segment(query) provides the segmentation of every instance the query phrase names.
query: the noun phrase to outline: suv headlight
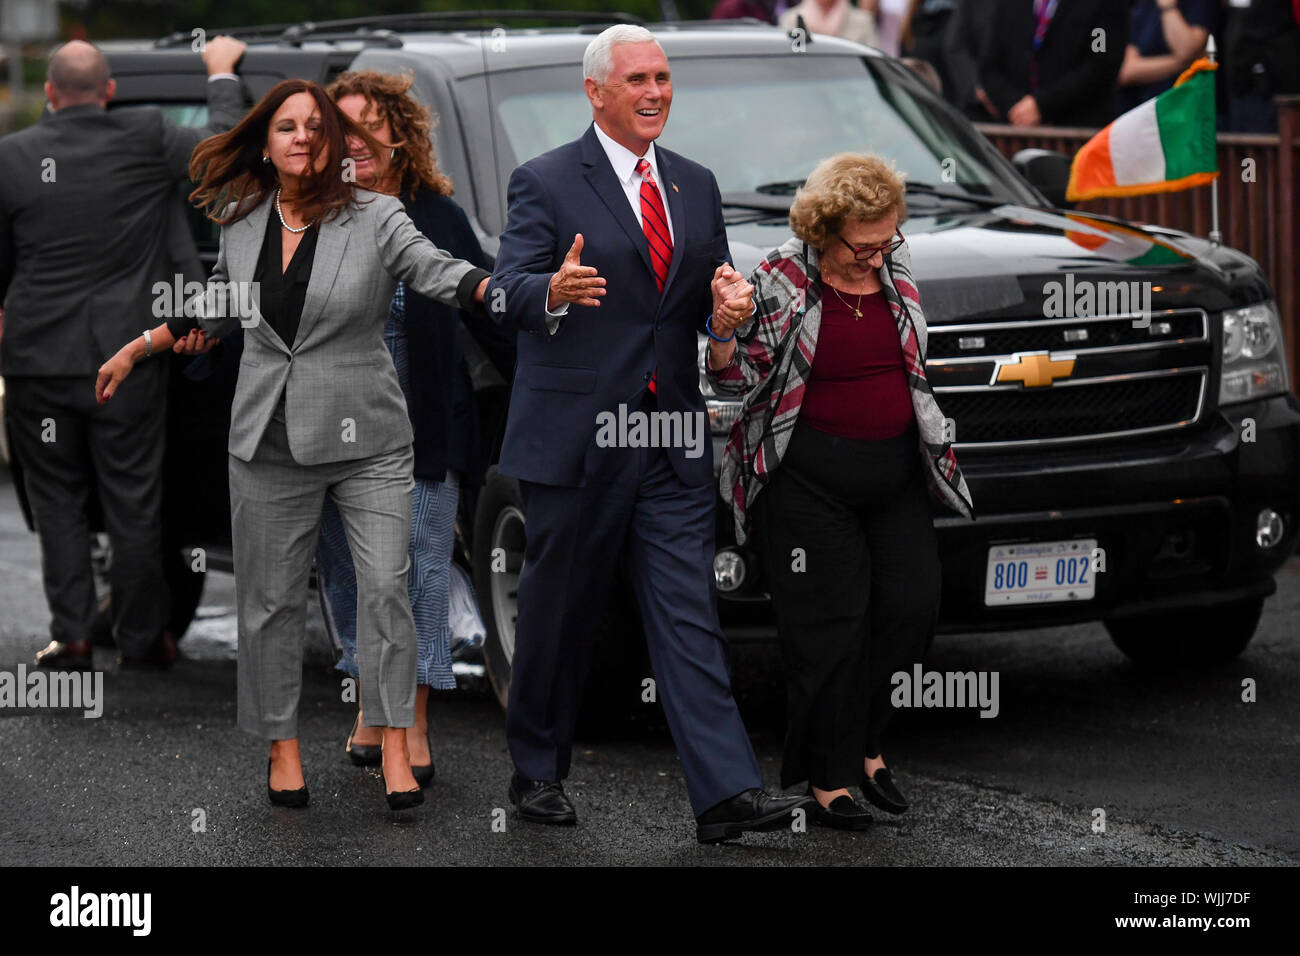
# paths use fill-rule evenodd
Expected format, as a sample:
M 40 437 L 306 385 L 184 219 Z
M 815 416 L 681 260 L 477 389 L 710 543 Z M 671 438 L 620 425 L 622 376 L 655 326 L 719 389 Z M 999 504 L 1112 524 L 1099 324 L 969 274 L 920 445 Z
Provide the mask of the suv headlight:
M 1285 392 L 1289 387 L 1280 320 L 1275 304 L 1271 300 L 1242 308 L 1225 311 L 1223 315 L 1222 366 L 1219 399 L 1220 406 Z
M 700 390 L 705 399 L 711 434 L 715 436 L 728 436 L 741 411 L 743 403 L 741 399 L 730 397 L 718 397 L 708 379 L 705 366 L 708 343 L 708 337 L 700 333 L 697 358 Z

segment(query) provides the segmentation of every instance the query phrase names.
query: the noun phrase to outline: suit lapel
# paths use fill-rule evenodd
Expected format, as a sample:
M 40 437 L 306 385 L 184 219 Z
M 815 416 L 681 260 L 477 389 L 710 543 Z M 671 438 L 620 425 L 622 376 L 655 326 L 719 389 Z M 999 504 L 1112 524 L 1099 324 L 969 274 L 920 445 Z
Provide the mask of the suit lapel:
M 686 245 L 686 222 L 685 205 L 674 182 L 672 165 L 665 150 L 656 149 L 661 194 L 665 200 L 671 217 L 673 237 L 673 252 L 668 274 L 665 281 L 663 298 L 665 298 L 679 269 Z
M 315 323 L 321 315 L 339 270 L 348 241 L 350 229 L 346 225 L 352 216 L 351 207 L 345 207 L 335 218 L 320 224 L 312 267 L 297 335 L 292 348 L 305 341 Z
M 648 242 L 642 229 L 629 203 L 622 185 L 618 180 L 595 133 L 593 124 L 582 137 L 582 155 L 586 179 L 621 227 L 638 252 L 647 270 L 653 275 Z M 560 245 L 567 249 L 572 237 L 560 237 Z
M 268 218 L 272 211 L 273 200 L 269 196 L 248 215 L 231 226 L 226 253 L 227 257 L 229 278 L 234 281 L 253 283 L 257 264 L 262 254 Z M 258 308 L 256 323 L 248 327 L 251 333 L 260 337 L 266 345 L 286 353 L 290 351 L 279 337 L 263 320 L 258 305 L 261 295 L 253 295 L 254 308 Z

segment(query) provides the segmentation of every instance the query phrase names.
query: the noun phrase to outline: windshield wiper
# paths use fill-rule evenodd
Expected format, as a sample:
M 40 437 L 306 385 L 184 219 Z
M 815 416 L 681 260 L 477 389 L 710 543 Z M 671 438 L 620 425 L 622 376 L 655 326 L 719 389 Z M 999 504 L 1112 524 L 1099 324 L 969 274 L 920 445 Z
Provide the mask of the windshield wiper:
M 721 196 L 721 204 L 724 208 L 743 209 L 784 214 L 788 213 L 792 197 L 767 194 L 757 191 L 752 192 L 729 192 Z
M 805 179 L 782 181 L 763 184 L 756 187 L 754 192 L 770 195 L 793 195 L 793 193 L 804 185 Z
M 978 195 L 955 189 L 950 189 L 930 183 L 907 181 L 905 185 L 907 193 L 924 195 L 964 202 L 987 208 L 993 208 L 1008 204 L 1008 200 Z

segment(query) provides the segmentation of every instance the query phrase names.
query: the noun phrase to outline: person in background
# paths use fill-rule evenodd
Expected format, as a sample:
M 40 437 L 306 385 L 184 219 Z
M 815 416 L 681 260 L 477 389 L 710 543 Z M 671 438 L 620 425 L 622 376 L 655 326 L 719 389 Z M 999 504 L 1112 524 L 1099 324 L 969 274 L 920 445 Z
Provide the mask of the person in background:
M 430 688 L 454 690 L 449 629 L 450 567 L 460 484 L 482 484 L 483 468 L 472 382 L 457 335 L 459 322 L 479 341 L 507 380 L 513 371 L 514 337 L 399 284 L 391 306 L 384 335 L 405 398 L 414 433 L 414 483 L 407 583 L 418 640 L 416 723 L 407 731 L 412 773 L 423 787 L 435 776 L 426 720 Z M 378 192 L 398 196 L 415 226 L 440 249 L 483 268 L 489 265 L 465 213 L 452 198 L 452 181 L 439 169 L 430 136 L 436 121 L 428 108 L 411 96 L 412 77 L 362 71 L 342 73 L 326 90 L 342 111 L 392 149 L 375 154 L 356 138 L 349 142 L 359 183 Z M 315 563 L 323 605 L 343 649 L 338 669 L 357 679 L 357 592 L 355 570 L 341 516 L 332 499 L 326 499 Z M 345 751 L 356 764 L 380 763 L 382 732 L 365 724 L 362 699 Z
M 1219 17 L 1219 0 L 1137 0 L 1132 9 L 1129 40 L 1117 81 L 1115 107 L 1117 114 L 1126 112 L 1170 88 L 1179 75 L 1198 57 L 1204 54 L 1208 37 L 1216 30 Z
M 1268 133 L 1277 132 L 1278 122 L 1274 96 L 1300 93 L 1300 0 L 1227 0 L 1224 11 L 1223 56 L 1227 105 L 1226 128 L 1231 131 Z
M 877 47 L 889 55 L 896 57 L 902 53 L 902 38 L 911 0 L 877 0 L 872 4 L 876 23 Z
M 37 666 L 87 670 L 92 664 L 91 634 L 97 606 L 90 551 L 87 507 L 92 488 L 97 490 L 113 552 L 111 572 L 112 631 L 124 666 L 166 666 L 176 659 L 175 637 L 166 630 L 167 602 L 161 561 L 160 512 L 167 385 L 166 366 L 157 362 L 132 381 L 112 408 L 96 406 L 90 385 L 103 359 L 153 314 L 153 284 L 175 273 L 167 239 L 177 183 L 185 180 L 191 154 L 202 139 L 234 126 L 243 111 L 243 88 L 233 72 L 246 44 L 228 37 L 213 37 L 203 48 L 210 122 L 206 128 L 175 127 L 156 109 L 106 110 L 117 89 L 105 56 L 90 42 L 71 40 L 50 57 L 45 90 L 49 111 L 37 124 L 0 139 L 0 296 L 8 319 L 0 371 L 5 376 L 7 415 L 40 542 L 44 591 L 51 613 L 51 643 L 36 655 Z
M 855 6 L 847 0 L 806 0 L 786 10 L 778 19 L 778 25 L 787 32 L 794 30 L 801 17 L 809 33 L 835 36 L 867 45 L 875 46 L 877 40 L 874 17 L 877 0 L 862 0 L 861 6 Z
M 783 788 L 807 779 L 816 822 L 836 829 L 863 829 L 872 817 L 848 792 L 857 785 L 872 804 L 897 814 L 908 807 L 883 759 L 882 734 L 892 714 L 890 676 L 921 661 L 933 637 L 940 596 L 940 564 L 930 505 L 931 494 L 951 510 L 972 518 L 973 505 L 924 370 L 926 326 L 899 222 L 905 216 L 904 182 L 890 165 L 874 155 L 845 153 L 821 161 L 795 196 L 789 215 L 794 236 L 768 255 L 753 272 L 756 310 L 752 320 L 713 322 L 706 374 L 719 392 L 746 396 L 723 457 L 719 491 L 730 506 L 738 543 L 746 542 L 750 517 L 772 595 L 787 682 L 788 724 L 781 774 Z
M 990 29 L 993 19 L 987 15 L 987 0 L 957 0 L 955 9 L 947 23 L 944 36 L 943 55 L 950 82 L 945 88 L 946 99 L 975 122 L 990 122 L 998 119 L 998 112 L 989 99 L 980 80 L 979 63 L 984 46 L 990 42 Z
M 948 24 L 956 10 L 957 0 L 912 0 L 902 29 L 901 50 L 905 55 L 928 63 L 935 73 L 941 91 L 949 89 L 953 82 L 948 70 L 944 47 Z
M 720 0 L 712 10 L 711 19 L 720 20 L 751 18 L 771 24 L 776 24 L 778 0 Z
M 1114 118 L 1113 90 L 1128 39 L 1128 12 L 1126 0 L 994 0 L 990 4 L 990 42 L 981 50 L 980 75 L 985 92 L 1002 120 L 1016 126 L 1052 125 L 1094 128 L 1104 126 Z

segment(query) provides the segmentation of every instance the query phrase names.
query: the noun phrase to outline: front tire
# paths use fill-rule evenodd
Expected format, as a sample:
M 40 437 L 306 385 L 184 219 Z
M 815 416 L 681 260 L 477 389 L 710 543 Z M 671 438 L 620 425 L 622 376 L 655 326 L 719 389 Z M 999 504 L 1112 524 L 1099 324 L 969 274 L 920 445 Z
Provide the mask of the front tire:
M 1254 636 L 1263 607 L 1263 597 L 1215 607 L 1111 620 L 1106 621 L 1105 625 L 1114 643 L 1133 663 L 1148 669 L 1169 671 L 1203 669 L 1224 665 L 1238 657 Z

